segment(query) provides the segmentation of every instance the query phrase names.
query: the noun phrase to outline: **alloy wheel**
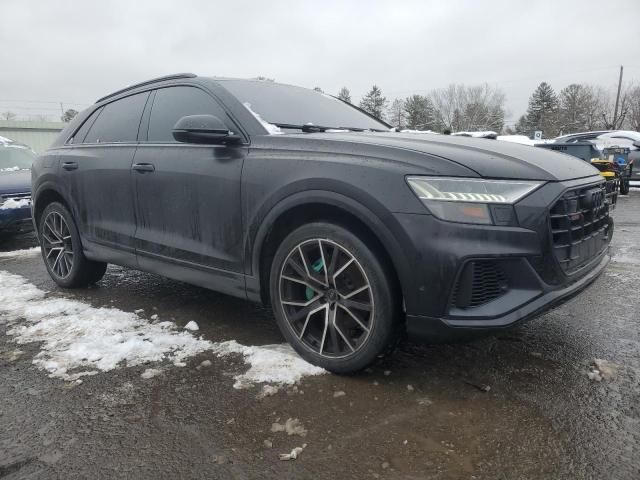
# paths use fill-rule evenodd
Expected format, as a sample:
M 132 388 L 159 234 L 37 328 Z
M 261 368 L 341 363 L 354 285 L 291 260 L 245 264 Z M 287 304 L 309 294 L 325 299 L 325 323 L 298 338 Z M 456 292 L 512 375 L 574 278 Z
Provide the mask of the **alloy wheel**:
M 280 273 L 279 284 L 280 302 L 289 326 L 297 337 L 305 346 L 321 356 L 331 358 L 340 358 L 352 355 L 364 345 L 372 330 L 374 319 L 374 300 L 371 285 L 364 270 L 358 261 L 348 250 L 332 240 L 318 238 L 304 241 L 292 249 L 284 262 Z
M 62 215 L 56 211 L 52 211 L 46 217 L 43 224 L 42 243 L 45 259 L 51 271 L 62 280 L 70 274 L 73 264 L 74 254 L 70 231 L 66 221 Z

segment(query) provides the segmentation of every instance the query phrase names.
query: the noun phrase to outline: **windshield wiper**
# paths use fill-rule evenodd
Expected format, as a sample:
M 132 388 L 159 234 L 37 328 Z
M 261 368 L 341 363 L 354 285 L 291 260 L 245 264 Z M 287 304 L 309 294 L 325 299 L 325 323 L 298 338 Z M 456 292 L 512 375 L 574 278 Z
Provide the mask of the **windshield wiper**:
M 301 130 L 303 132 L 308 133 L 312 133 L 325 132 L 331 130 L 345 130 L 357 132 L 372 131 L 378 132 L 382 132 L 383 130 L 370 129 L 354 127 L 338 127 L 326 126 L 314 125 L 310 124 L 300 125 L 280 123 L 271 123 L 280 128 Z

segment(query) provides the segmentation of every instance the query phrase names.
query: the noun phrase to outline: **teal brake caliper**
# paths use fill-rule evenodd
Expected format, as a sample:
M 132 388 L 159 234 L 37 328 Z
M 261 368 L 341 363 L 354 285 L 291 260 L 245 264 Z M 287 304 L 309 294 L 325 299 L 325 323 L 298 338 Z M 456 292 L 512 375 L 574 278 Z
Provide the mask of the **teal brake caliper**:
M 320 258 L 313 263 L 311 267 L 314 272 L 318 273 L 324 268 L 324 264 L 322 258 Z M 314 290 L 310 287 L 306 287 L 305 294 L 307 300 L 311 300 L 313 298 L 314 294 Z

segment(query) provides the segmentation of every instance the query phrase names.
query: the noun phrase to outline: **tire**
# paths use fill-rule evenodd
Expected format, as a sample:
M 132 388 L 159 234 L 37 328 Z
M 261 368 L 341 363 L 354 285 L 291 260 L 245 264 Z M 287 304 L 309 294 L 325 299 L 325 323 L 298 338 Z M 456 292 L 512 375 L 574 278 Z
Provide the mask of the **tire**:
M 270 288 L 271 302 L 278 325 L 285 338 L 303 359 L 334 373 L 348 374 L 360 371 L 391 352 L 401 337 L 401 304 L 389 269 L 369 247 L 356 235 L 342 226 L 317 221 L 297 228 L 284 239 L 275 253 L 270 272 Z
M 620 183 L 620 194 L 622 195 L 626 195 L 629 193 L 630 189 L 630 181 L 627 179 L 622 179 Z
M 107 263 L 88 260 L 84 255 L 79 234 L 74 219 L 66 207 L 60 203 L 54 201 L 45 208 L 40 218 L 38 235 L 43 259 L 48 272 L 52 279 L 60 286 L 64 288 L 81 288 L 97 282 L 104 276 L 107 267 Z

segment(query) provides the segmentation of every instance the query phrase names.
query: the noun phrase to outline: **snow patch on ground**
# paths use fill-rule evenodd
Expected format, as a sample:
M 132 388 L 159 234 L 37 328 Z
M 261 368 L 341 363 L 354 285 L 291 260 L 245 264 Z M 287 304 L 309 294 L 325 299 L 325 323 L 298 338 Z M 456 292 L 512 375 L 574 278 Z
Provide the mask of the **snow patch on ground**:
M 247 372 L 235 376 L 234 388 L 239 389 L 250 387 L 258 383 L 296 384 L 302 377 L 320 375 L 326 373 L 325 369 L 309 364 L 297 355 L 293 349 L 287 344 L 268 345 L 259 347 L 253 346 L 244 346 L 233 340 L 225 342 L 221 342 L 215 346 L 214 351 L 218 356 L 226 356 L 232 354 L 242 354 L 246 363 L 251 365 Z
M 40 247 L 32 247 L 34 248 L 11 251 L 0 252 L 0 258 L 5 258 L 18 257 L 27 256 L 40 255 Z
M 184 327 L 184 329 L 191 331 L 198 331 L 199 329 L 199 328 L 198 324 L 194 321 L 189 321 Z
M 143 365 L 154 362 L 169 361 L 175 366 L 186 366 L 185 359 L 209 350 L 221 357 L 239 353 L 250 367 L 247 372 L 235 376 L 234 389 L 247 388 L 257 384 L 294 384 L 305 376 L 324 374 L 325 370 L 307 363 L 287 345 L 244 346 L 234 340 L 217 343 L 194 337 L 192 333 L 178 328 L 174 323 L 168 321 L 151 323 L 135 314 L 114 308 L 97 308 L 80 301 L 56 297 L 51 297 L 24 278 L 4 271 L 0 271 L 0 324 L 7 324 L 7 332 L 17 344 L 41 343 L 40 351 L 33 360 L 33 364 L 49 373 L 50 377 L 73 381 L 85 376 L 113 370 L 120 367 Z M 149 368 L 142 375 L 144 379 L 158 375 L 159 368 Z
M 619 247 L 612 255 L 612 261 L 618 263 L 640 265 L 640 252 L 637 247 L 628 246 Z
M 211 343 L 194 337 L 186 332 L 179 332 L 171 322 L 151 324 L 134 314 L 111 308 L 96 308 L 82 302 L 63 298 L 45 298 L 45 292 L 26 281 L 23 277 L 0 271 L 0 322 L 8 323 L 8 332 L 18 344 L 42 342 L 40 353 L 34 359 L 32 363 L 48 372 L 50 377 L 70 381 L 86 375 L 93 375 L 101 371 L 110 371 L 122 365 L 132 366 L 165 360 L 177 362 L 210 349 Z

